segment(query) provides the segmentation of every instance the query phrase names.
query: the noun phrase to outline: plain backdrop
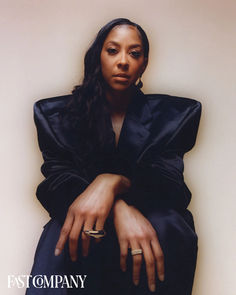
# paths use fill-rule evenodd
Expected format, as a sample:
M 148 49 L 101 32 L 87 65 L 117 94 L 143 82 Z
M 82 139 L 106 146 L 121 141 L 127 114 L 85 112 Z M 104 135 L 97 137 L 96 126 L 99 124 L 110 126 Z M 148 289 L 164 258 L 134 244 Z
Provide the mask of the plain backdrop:
M 69 94 L 74 86 L 81 82 L 83 69 L 83 56 L 101 26 L 116 17 L 126 17 L 140 24 L 148 34 L 151 48 L 149 65 L 143 78 L 144 86 L 143 90 L 147 93 L 163 93 L 194 98 L 202 102 L 203 110 L 197 142 L 193 150 L 185 156 L 185 180 L 193 195 L 190 209 L 194 215 L 196 228 L 199 238 L 199 253 L 194 285 L 193 295 L 235 295 L 236 254 L 235 187 L 236 141 L 235 130 L 236 118 L 235 114 L 236 106 L 235 96 L 236 90 L 236 1 L 224 0 L 123 0 L 115 1 L 101 0 L 97 1 L 87 0 L 0 0 L 0 75 L 1 163 L 0 167 L 1 191 L 1 244 L 1 284 L 1 294 L 20 295 L 25 294 L 25 289 L 7 289 L 7 275 L 29 274 L 32 266 L 35 249 L 44 225 L 49 219 L 48 215 L 35 197 L 35 188 L 43 178 L 40 172 L 42 158 L 39 151 L 33 119 L 33 103 L 40 98 Z

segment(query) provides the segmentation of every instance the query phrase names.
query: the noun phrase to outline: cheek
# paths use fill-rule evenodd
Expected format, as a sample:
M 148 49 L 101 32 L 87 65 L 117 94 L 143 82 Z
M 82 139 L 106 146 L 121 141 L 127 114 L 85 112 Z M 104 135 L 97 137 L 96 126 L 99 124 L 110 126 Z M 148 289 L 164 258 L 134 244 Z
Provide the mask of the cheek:
M 110 63 L 106 60 L 107 61 L 102 60 L 104 61 L 101 60 L 101 70 L 104 77 L 109 75 L 111 67 Z
M 138 65 L 135 66 L 133 70 L 134 70 L 134 75 L 137 79 L 139 77 L 142 72 L 142 64 L 141 67 L 139 63 Z
M 101 70 L 103 74 L 106 68 L 106 59 L 105 59 L 103 54 L 102 53 L 100 58 Z
M 108 80 L 109 76 L 109 66 L 108 68 L 107 64 L 103 64 L 102 67 L 101 71 L 102 71 L 103 78 L 106 80 Z

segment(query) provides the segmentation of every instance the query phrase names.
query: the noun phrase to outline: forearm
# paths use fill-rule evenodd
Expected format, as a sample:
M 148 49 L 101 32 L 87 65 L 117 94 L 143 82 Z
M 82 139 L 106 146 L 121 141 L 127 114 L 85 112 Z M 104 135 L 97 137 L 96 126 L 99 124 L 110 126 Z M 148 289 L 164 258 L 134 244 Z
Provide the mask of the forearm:
M 91 194 L 96 193 L 107 194 L 107 192 L 111 199 L 112 197 L 113 206 L 115 205 L 116 201 L 120 200 L 119 199 L 118 195 L 120 195 L 126 193 L 129 189 L 131 185 L 131 181 L 126 177 L 122 175 L 107 173 L 102 173 L 104 174 L 99 174 L 87 187 L 84 192 L 87 193 Z M 113 218 L 113 207 L 110 211 L 109 217 Z M 80 197 L 79 195 L 78 198 Z
M 51 218 L 56 218 L 63 224 L 69 207 L 72 202 L 86 189 L 89 183 L 84 179 L 80 177 L 71 171 L 70 171 L 59 174 L 50 175 L 38 185 L 36 191 L 36 195 L 38 199 L 42 205 L 48 212 Z

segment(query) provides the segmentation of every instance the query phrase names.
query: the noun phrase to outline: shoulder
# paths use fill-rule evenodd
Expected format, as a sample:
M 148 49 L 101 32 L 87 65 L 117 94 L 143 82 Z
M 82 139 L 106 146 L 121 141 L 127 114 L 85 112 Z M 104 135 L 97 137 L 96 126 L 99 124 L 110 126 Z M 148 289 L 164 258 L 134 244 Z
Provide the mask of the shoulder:
M 176 96 L 165 94 L 145 94 L 145 96 L 149 105 L 149 106 L 155 114 L 155 110 L 162 110 L 167 112 L 172 111 L 176 111 L 179 113 L 189 111 L 187 112 L 197 111 L 201 112 L 202 105 L 201 102 L 195 99 L 191 98 Z
M 37 129 L 40 148 L 43 149 L 49 146 L 57 150 L 61 149 L 65 150 L 73 150 L 76 144 L 77 135 L 74 131 L 68 119 L 63 120 L 64 117 L 60 115 L 63 114 L 66 106 L 70 101 L 73 96 L 71 94 L 65 95 L 40 99 L 34 103 L 34 121 Z
M 165 94 L 146 94 L 145 96 L 151 112 L 153 118 L 151 128 L 150 128 L 152 136 L 153 141 L 157 142 L 161 142 L 166 147 L 167 145 L 174 150 L 180 150 L 184 152 L 189 151 L 193 146 L 195 142 L 199 124 L 201 115 L 201 102 L 195 99 L 183 97 L 174 96 Z
M 34 104 L 34 111 L 40 111 L 44 113 L 47 116 L 53 115 L 55 113 L 59 112 L 64 109 L 67 104 L 69 103 L 72 98 L 72 94 L 69 94 L 60 96 L 45 98 L 37 100 Z

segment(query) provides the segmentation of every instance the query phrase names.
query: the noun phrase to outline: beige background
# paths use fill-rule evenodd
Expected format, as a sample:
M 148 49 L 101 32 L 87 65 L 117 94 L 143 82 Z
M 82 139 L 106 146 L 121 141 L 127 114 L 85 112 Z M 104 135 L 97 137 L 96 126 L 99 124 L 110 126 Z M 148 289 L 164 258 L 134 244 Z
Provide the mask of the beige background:
M 30 274 L 35 249 L 43 226 L 48 221 L 48 216 L 35 197 L 36 186 L 43 179 L 40 173 L 41 157 L 37 143 L 32 111 L 33 103 L 40 98 L 67 94 L 81 79 L 83 56 L 98 29 L 108 21 L 117 17 L 127 17 L 142 25 L 149 36 L 151 45 L 150 62 L 144 78 L 145 92 L 164 93 L 195 98 L 203 103 L 203 111 L 197 144 L 191 153 L 185 156 L 185 179 L 193 194 L 190 208 L 194 214 L 199 240 L 199 254 L 193 295 L 235 295 L 235 285 L 236 261 L 235 252 L 236 246 L 235 231 L 236 227 L 235 214 L 235 157 L 236 145 L 235 126 L 236 122 L 235 111 L 236 104 L 235 100 L 236 86 L 235 79 L 236 57 L 236 0 L 154 0 L 130 1 L 124 0 L 114 1 L 102 0 L 98 1 L 60 0 L 0 0 L 0 29 L 1 51 L 0 55 L 1 143 L 1 250 L 1 294 L 22 295 L 25 289 L 7 289 L 7 274 Z

